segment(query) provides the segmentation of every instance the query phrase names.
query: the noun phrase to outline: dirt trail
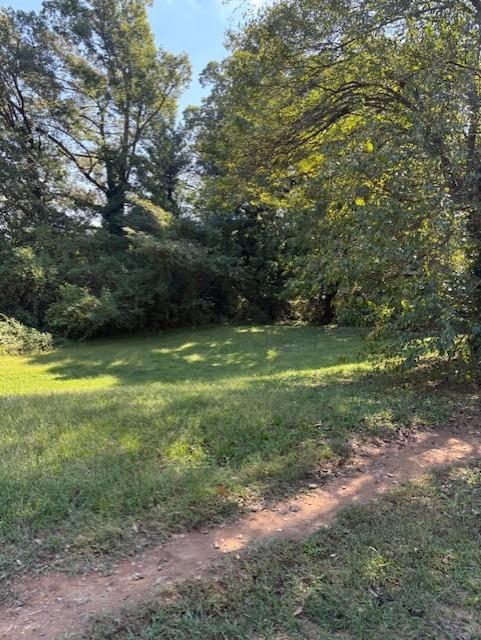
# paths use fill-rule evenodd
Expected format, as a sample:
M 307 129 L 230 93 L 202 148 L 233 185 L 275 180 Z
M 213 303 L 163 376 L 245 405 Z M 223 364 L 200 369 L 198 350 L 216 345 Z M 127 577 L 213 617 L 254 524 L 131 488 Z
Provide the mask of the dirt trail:
M 477 419 L 469 424 L 433 432 L 418 433 L 406 443 L 386 446 L 364 448 L 356 454 L 355 464 L 341 476 L 319 487 L 309 487 L 309 491 L 269 509 L 254 513 L 235 523 L 213 529 L 205 533 L 190 533 L 175 536 L 167 543 L 149 550 L 140 556 L 116 564 L 111 575 L 103 576 L 95 573 L 82 576 L 70 576 L 59 573 L 51 573 L 38 577 L 22 577 L 13 584 L 15 593 L 21 605 L 0 610 L 0 640 L 53 640 L 59 636 L 70 637 L 86 629 L 92 617 L 148 600 L 169 583 L 200 574 L 225 553 L 238 552 L 258 540 L 277 537 L 302 537 L 330 522 L 341 507 L 348 504 L 366 502 L 387 491 L 400 482 L 415 478 L 430 470 L 447 464 L 481 457 L 481 421 Z

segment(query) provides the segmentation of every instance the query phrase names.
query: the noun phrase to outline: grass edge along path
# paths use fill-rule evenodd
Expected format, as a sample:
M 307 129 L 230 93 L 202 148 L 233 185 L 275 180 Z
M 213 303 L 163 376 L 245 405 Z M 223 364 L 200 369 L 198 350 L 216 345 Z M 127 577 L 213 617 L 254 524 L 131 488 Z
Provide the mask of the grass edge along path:
M 99 622 L 84 640 L 355 640 L 479 640 L 481 636 L 481 536 L 480 525 L 481 503 L 481 468 L 479 462 L 470 466 L 457 466 L 408 484 L 369 506 L 355 506 L 343 511 L 334 525 L 301 541 L 284 541 L 264 546 L 248 555 L 232 561 L 214 578 L 189 582 L 172 589 L 165 601 L 126 613 L 115 620 Z

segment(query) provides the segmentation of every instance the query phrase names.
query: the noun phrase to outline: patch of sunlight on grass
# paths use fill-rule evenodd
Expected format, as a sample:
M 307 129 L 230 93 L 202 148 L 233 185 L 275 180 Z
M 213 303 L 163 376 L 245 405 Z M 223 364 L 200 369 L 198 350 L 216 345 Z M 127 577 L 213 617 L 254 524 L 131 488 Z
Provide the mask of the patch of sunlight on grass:
M 83 378 L 62 379 L 62 377 L 56 375 L 54 369 L 60 365 L 51 366 L 47 364 L 40 364 L 32 363 L 29 357 L 21 356 L 1 356 L 0 361 L 0 396 L 9 395 L 23 395 L 39 393 L 52 393 L 85 390 L 105 389 L 117 385 L 117 377 L 113 374 L 106 374 L 90 375 Z
M 174 349 L 175 352 L 182 352 L 186 350 L 190 349 L 196 346 L 197 343 L 193 342 L 188 342 Z
M 124 452 L 136 452 L 140 450 L 141 444 L 139 436 L 130 433 L 124 435 L 120 438 L 118 442 L 120 449 Z
M 189 363 L 197 363 L 202 362 L 206 359 L 205 358 L 199 354 L 192 354 L 184 357 L 184 360 Z
M 373 546 L 367 550 L 372 553 L 371 557 L 367 557 L 364 562 L 364 565 L 362 569 L 362 575 L 366 578 L 374 585 L 384 579 L 392 565 L 392 561 L 390 561 L 376 550 Z
M 165 459 L 170 461 L 184 464 L 199 463 L 203 462 L 206 458 L 206 454 L 202 447 L 199 443 L 193 443 L 190 439 L 180 437 L 170 445 L 166 447 L 164 455 Z

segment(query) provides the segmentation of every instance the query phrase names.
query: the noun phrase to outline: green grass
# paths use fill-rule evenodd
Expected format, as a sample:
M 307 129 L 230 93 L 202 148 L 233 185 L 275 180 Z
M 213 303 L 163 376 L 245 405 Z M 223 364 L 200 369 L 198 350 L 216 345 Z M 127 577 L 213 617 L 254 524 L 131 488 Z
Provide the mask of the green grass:
M 470 465 L 453 469 L 408 485 L 376 503 L 343 511 L 334 525 L 315 534 L 301 543 L 285 542 L 267 545 L 238 561 L 230 561 L 216 579 L 188 583 L 167 594 L 164 606 L 157 604 L 123 615 L 118 622 L 100 621 L 85 638 L 89 640 L 408 640 L 479 640 L 481 636 L 481 466 Z
M 362 341 L 355 331 L 270 326 L 262 327 L 222 327 L 173 332 L 150 337 L 91 342 L 32 357 L 0 357 L 0 577 L 33 565 L 39 570 L 48 565 L 71 566 L 72 559 L 98 563 L 94 556 L 123 549 L 134 550 L 175 530 L 215 522 L 238 513 L 246 502 L 285 491 L 297 480 L 315 472 L 323 460 L 345 455 L 347 442 L 353 434 L 367 436 L 417 422 L 434 422 L 444 419 L 452 406 L 444 394 L 373 372 L 362 351 Z M 222 482 L 231 496 L 226 500 L 215 487 Z

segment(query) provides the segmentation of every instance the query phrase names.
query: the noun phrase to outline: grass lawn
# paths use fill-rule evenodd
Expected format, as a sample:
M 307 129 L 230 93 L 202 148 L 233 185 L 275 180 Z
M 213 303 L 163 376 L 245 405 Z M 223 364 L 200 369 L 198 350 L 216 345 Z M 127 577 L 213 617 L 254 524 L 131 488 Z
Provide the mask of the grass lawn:
M 472 465 L 453 469 L 404 487 L 394 494 L 366 507 L 356 507 L 343 511 L 334 526 L 319 532 L 301 543 L 286 542 L 269 545 L 238 561 L 231 561 L 217 580 L 191 582 L 168 594 L 165 606 L 155 605 L 125 616 L 118 623 L 100 622 L 87 640 L 434 640 L 479 640 L 481 636 L 481 467 Z
M 346 454 L 346 444 L 353 433 L 363 436 L 395 429 L 396 425 L 443 420 L 451 410 L 450 399 L 439 391 L 398 382 L 392 377 L 374 373 L 362 352 L 362 340 L 354 331 L 280 326 L 222 327 L 167 333 L 150 337 L 90 342 L 31 357 L 0 357 L 0 576 L 7 578 L 15 571 L 55 565 L 69 567 L 74 559 L 89 562 L 96 556 L 122 549 L 134 550 L 173 531 L 218 521 L 237 513 L 246 502 L 285 491 L 296 480 L 316 472 L 323 460 Z

